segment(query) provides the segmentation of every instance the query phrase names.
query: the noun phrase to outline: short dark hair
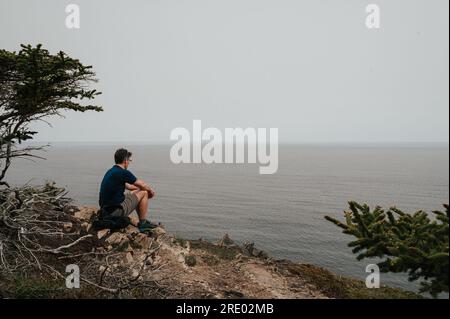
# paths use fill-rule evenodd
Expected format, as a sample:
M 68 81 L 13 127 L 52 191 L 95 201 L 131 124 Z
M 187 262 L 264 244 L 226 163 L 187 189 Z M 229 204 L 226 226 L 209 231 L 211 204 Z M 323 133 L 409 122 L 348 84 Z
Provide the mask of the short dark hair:
M 116 164 L 120 164 L 124 162 L 125 160 L 130 158 L 132 154 L 132 153 L 127 150 L 123 148 L 116 150 L 116 151 L 114 155 L 114 159 Z

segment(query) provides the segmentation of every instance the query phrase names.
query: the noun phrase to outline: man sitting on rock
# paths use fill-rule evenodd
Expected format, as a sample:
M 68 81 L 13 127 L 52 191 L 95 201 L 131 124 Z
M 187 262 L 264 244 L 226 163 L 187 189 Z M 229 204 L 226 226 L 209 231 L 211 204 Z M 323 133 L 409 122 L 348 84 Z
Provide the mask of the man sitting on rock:
M 147 220 L 148 203 L 150 198 L 153 198 L 155 194 L 154 190 L 150 187 L 142 180 L 135 177 L 128 169 L 131 159 L 132 153 L 125 149 L 121 148 L 116 151 L 114 157 L 115 161 L 115 165 L 107 171 L 103 178 L 100 189 L 99 200 L 99 204 L 101 208 L 102 214 L 107 214 L 101 217 L 111 216 L 118 217 L 130 215 L 135 209 L 139 217 L 139 222 L 137 226 L 142 233 L 158 226 Z M 124 193 L 126 188 L 131 192 Z

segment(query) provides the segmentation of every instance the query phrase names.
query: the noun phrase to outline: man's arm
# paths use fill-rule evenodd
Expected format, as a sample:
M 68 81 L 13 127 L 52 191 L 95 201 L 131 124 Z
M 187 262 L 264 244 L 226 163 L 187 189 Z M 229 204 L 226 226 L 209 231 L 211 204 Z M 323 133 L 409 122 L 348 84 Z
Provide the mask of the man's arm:
M 137 179 L 135 183 L 132 185 L 142 190 L 147 191 L 147 194 L 148 192 L 150 198 L 154 196 L 155 194 L 154 190 L 147 184 L 142 180 L 141 179 Z
M 141 189 L 140 188 L 134 185 L 127 183 L 125 183 L 125 187 L 126 189 L 132 191 L 137 190 Z

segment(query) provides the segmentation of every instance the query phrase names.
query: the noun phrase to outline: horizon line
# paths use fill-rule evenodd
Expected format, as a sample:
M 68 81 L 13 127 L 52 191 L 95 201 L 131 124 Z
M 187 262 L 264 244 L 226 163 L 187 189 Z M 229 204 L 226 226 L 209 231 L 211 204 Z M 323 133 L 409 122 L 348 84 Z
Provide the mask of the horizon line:
M 290 145 L 313 144 L 377 144 L 449 144 L 449 141 L 300 141 L 296 142 L 287 141 L 283 142 L 278 142 L 279 145 L 283 145 L 286 144 Z M 130 140 L 116 141 L 87 141 L 79 140 L 81 141 L 65 140 L 52 141 L 38 140 L 31 140 L 29 141 L 25 141 L 22 143 L 85 143 L 98 144 L 102 143 L 107 144 L 118 144 L 127 143 L 136 144 L 159 145 L 173 145 L 173 142 L 153 141 L 134 141 Z M 208 144 L 208 141 L 205 141 L 205 144 Z

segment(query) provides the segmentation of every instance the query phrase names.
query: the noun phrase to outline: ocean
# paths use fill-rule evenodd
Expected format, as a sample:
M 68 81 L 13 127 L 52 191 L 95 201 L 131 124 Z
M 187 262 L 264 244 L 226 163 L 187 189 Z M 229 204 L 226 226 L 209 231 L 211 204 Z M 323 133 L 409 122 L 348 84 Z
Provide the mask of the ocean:
M 324 219 L 325 215 L 342 218 L 350 200 L 386 207 L 395 206 L 407 212 L 442 210 L 442 204 L 449 202 L 449 144 L 373 144 L 369 145 L 329 144 L 279 145 L 279 169 L 275 175 L 259 175 L 259 164 L 173 164 L 169 158 L 170 145 L 146 145 L 135 143 L 52 143 L 45 153 L 40 153 L 46 160 L 15 160 L 7 175 L 7 180 L 11 185 L 38 184 L 50 179 L 69 190 L 69 195 L 79 205 L 97 205 L 99 185 L 104 174 L 113 164 L 113 152 L 119 147 L 124 147 L 133 152 L 133 161 L 129 169 L 137 176 L 148 182 L 157 192 L 156 198 L 150 202 L 149 214 L 152 221 L 162 222 L 170 232 L 184 238 L 216 240 L 227 232 L 235 242 L 251 241 L 274 257 L 322 266 L 336 273 L 363 279 L 367 276 L 366 266 L 374 260 L 357 261 L 347 244 L 353 237 L 342 234 L 340 229 Z M 381 274 L 381 283 L 411 290 L 418 290 L 418 283 L 409 283 L 405 274 Z

